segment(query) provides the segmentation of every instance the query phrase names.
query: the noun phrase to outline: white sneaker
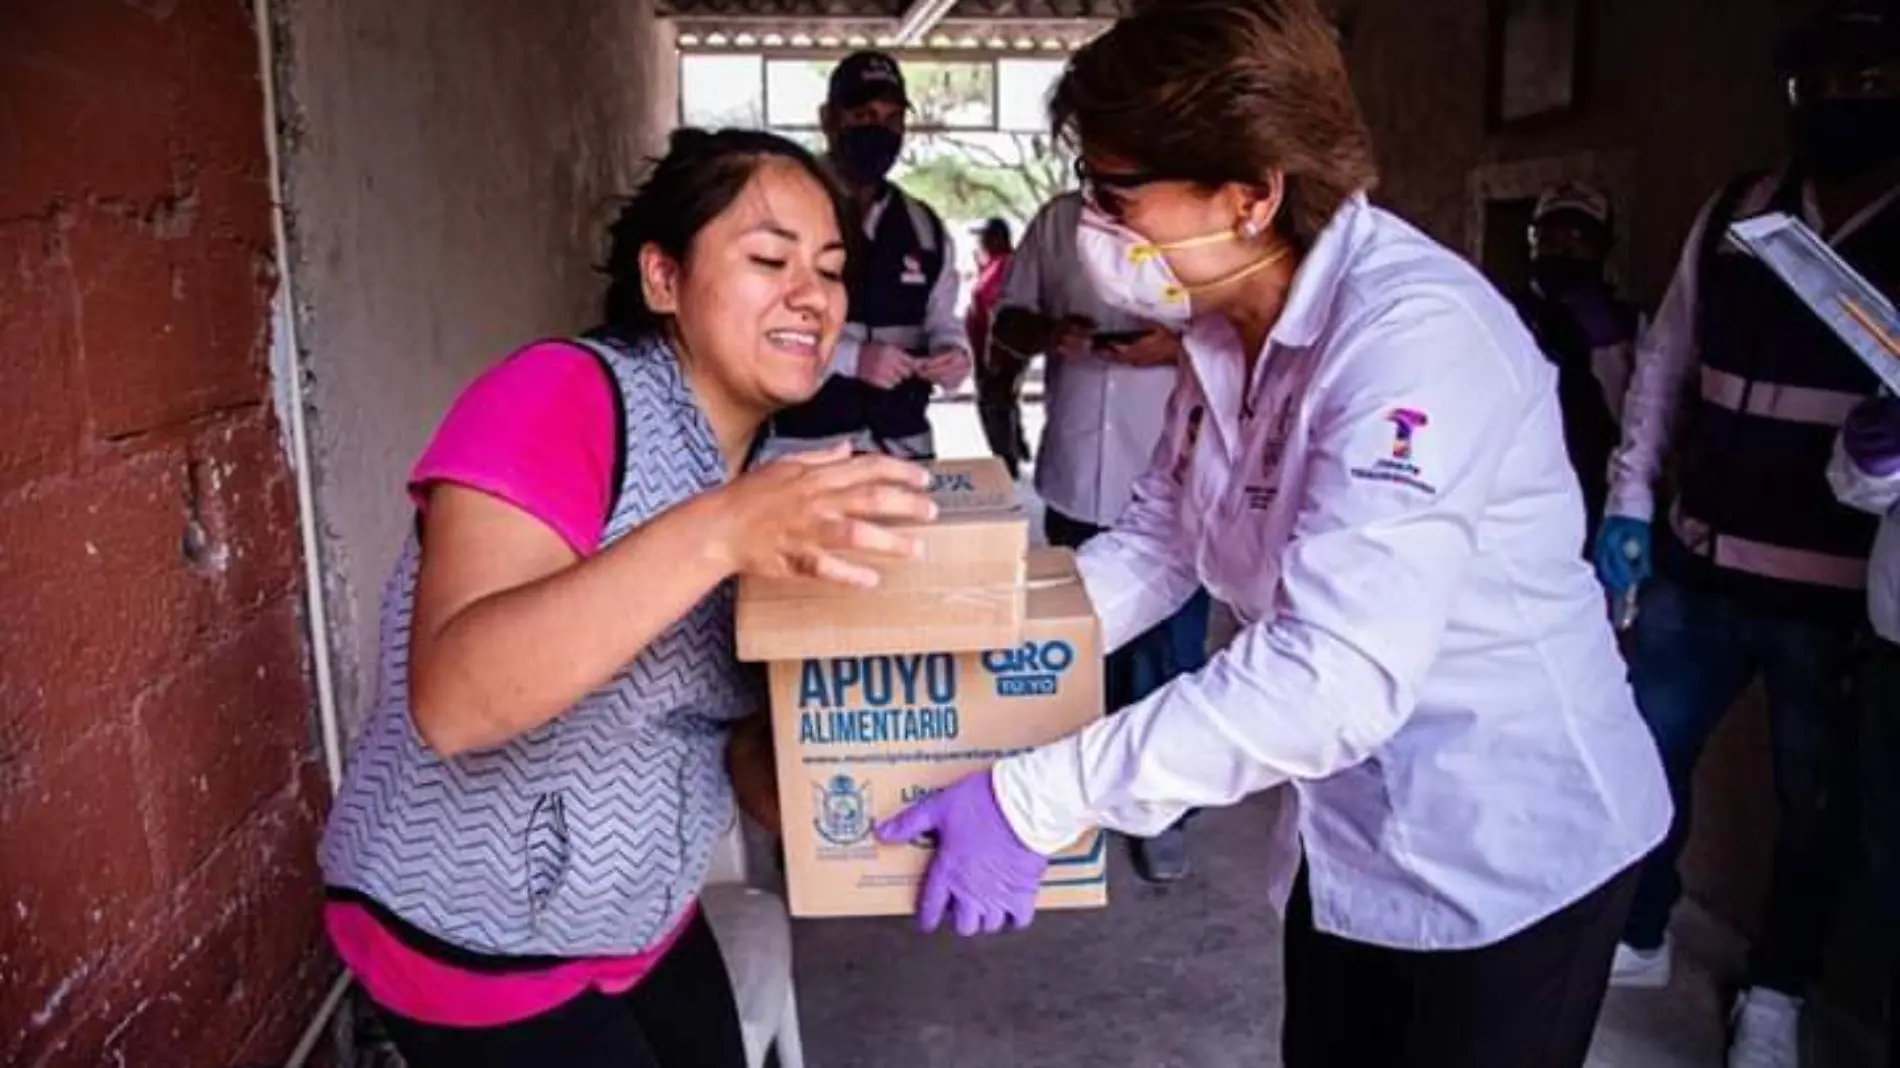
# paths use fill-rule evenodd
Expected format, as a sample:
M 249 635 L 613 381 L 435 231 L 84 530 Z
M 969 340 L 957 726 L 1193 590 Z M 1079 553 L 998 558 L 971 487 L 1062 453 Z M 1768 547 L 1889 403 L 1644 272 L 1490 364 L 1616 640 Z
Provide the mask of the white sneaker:
M 1731 1015 L 1732 1034 L 1727 1057 L 1728 1068 L 1799 1068 L 1799 1027 L 1802 1004 L 1801 999 L 1767 989 L 1749 989 L 1738 996 Z
M 1619 942 L 1615 951 L 1610 978 L 1610 987 L 1633 989 L 1656 989 L 1665 987 L 1670 983 L 1672 962 L 1672 939 L 1666 935 L 1662 945 L 1653 950 L 1642 951 Z

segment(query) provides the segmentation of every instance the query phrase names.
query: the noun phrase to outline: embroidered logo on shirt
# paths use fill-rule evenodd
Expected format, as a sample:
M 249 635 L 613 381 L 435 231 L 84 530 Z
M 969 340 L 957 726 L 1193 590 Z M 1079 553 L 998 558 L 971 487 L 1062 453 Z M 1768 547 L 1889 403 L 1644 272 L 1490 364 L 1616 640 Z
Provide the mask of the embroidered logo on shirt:
M 1412 409 L 1400 408 L 1392 411 L 1386 418 L 1395 425 L 1395 434 L 1391 453 L 1394 460 L 1409 460 L 1412 454 L 1412 445 L 1416 431 L 1428 425 L 1430 419 L 1423 413 Z
M 1408 408 L 1397 408 L 1388 413 L 1385 419 L 1394 426 L 1394 434 L 1388 456 L 1379 459 L 1369 466 L 1353 468 L 1350 472 L 1353 478 L 1403 485 L 1430 494 L 1436 494 L 1436 486 L 1421 477 L 1421 469 L 1413 462 L 1414 446 L 1419 431 L 1430 424 L 1426 413 Z
M 927 281 L 919 259 L 913 255 L 904 255 L 902 262 L 902 269 L 899 283 L 907 285 L 922 285 Z

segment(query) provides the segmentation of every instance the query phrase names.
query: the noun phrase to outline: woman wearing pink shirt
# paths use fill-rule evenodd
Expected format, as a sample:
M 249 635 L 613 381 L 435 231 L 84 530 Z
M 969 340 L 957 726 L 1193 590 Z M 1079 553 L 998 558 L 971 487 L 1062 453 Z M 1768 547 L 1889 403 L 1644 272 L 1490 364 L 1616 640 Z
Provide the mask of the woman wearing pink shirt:
M 532 1065 L 726 1068 L 745 1064 L 739 1027 L 717 946 L 695 904 L 714 842 L 732 822 L 734 786 L 761 820 L 772 824 L 769 755 L 758 745 L 726 750 L 735 725 L 763 709 L 758 676 L 732 656 L 731 584 L 736 575 L 801 573 L 862 585 L 876 576 L 837 555 L 845 547 L 902 556 L 916 548 L 877 522 L 929 515 L 923 470 L 891 458 L 824 453 L 748 469 L 756 438 L 771 414 L 816 392 L 845 311 L 846 202 L 807 152 L 769 133 L 682 130 L 613 226 L 604 325 L 584 338 L 531 344 L 486 373 L 457 399 L 409 482 L 418 522 L 385 593 L 380 689 L 323 840 L 329 934 L 411 1067 Z
M 1020 395 L 1026 363 L 1012 352 L 989 345 L 991 324 L 1013 254 L 1013 240 L 1008 222 L 1001 218 L 990 218 L 976 232 L 979 239 L 977 258 L 978 268 L 964 324 L 976 359 L 977 406 L 984 435 L 992 453 L 1003 461 L 1012 478 L 1019 477 L 1021 465 L 1028 460 L 1029 452 L 1022 425 Z

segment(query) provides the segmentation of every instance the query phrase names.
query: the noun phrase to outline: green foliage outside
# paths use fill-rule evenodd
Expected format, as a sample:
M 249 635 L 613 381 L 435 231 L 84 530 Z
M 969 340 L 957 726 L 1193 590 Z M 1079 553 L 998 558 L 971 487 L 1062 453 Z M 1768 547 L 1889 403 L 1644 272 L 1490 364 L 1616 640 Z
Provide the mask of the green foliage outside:
M 967 222 L 998 215 L 1022 223 L 1042 204 L 1070 185 L 1070 159 L 1046 132 L 999 131 L 999 112 L 1022 115 L 1024 101 L 1013 108 L 999 107 L 996 68 L 988 62 L 906 61 L 903 67 L 913 104 L 912 129 L 894 177 L 912 193 L 933 205 L 948 220 Z M 833 60 L 764 60 L 772 69 L 773 95 L 768 116 L 763 81 L 753 99 L 735 99 L 728 90 L 720 107 L 693 106 L 694 85 L 685 84 L 688 121 L 710 126 L 762 126 L 772 119 L 778 131 L 822 152 L 823 136 L 812 127 Z M 752 77 L 765 78 L 762 65 Z M 717 88 L 736 89 L 729 81 Z
M 953 219 L 975 219 L 1000 216 L 1020 221 L 1028 219 L 1040 205 L 1068 186 L 1069 164 L 1066 157 L 1054 149 L 1046 135 L 1012 134 L 959 134 L 939 133 L 915 135 L 907 147 L 901 180 L 905 188 Z

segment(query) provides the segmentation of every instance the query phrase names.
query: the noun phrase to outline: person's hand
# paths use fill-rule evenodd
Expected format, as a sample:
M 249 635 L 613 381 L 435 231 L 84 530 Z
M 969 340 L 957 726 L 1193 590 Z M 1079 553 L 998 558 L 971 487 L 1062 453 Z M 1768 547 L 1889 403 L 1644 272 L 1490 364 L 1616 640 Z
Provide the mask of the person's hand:
M 930 357 L 918 366 L 917 373 L 937 386 L 947 391 L 957 389 L 968 377 L 972 368 L 972 359 L 969 353 L 957 348 L 945 348 L 932 353 Z
M 1652 572 L 1650 523 L 1629 517 L 1610 514 L 1603 520 L 1593 552 L 1599 581 L 1611 594 L 1619 596 L 1647 580 Z
M 1099 351 L 1110 361 L 1129 366 L 1142 367 L 1173 366 L 1180 362 L 1185 353 L 1180 337 L 1165 329 L 1155 326 L 1146 331 L 1140 338 L 1124 344 L 1099 346 Z
M 847 550 L 895 560 L 915 559 L 922 544 L 883 526 L 879 522 L 917 522 L 935 519 L 936 507 L 925 491 L 931 479 L 927 470 L 916 463 L 876 454 L 852 456 L 847 441 L 833 447 L 788 455 L 747 473 L 708 496 L 715 518 L 711 528 L 712 548 L 731 573 L 774 577 L 807 576 L 867 588 L 877 585 L 878 571 L 838 555 Z
M 1050 342 L 1049 350 L 1059 357 L 1073 359 L 1088 355 L 1093 349 L 1094 322 L 1085 317 L 1072 315 L 1067 317 L 1057 326 Z
M 741 721 L 733 727 L 726 749 L 726 763 L 737 803 L 742 811 L 758 825 L 775 835 L 782 834 L 773 744 L 768 714 L 758 714 Z
M 1885 393 L 1862 401 L 1850 413 L 1842 430 L 1842 446 L 1849 459 L 1866 474 L 1879 478 L 1900 474 L 1900 400 Z
M 884 342 L 865 341 L 860 348 L 858 357 L 857 376 L 862 380 L 880 389 L 891 389 L 914 376 L 917 371 L 916 361 L 902 348 Z
M 973 774 L 909 807 L 891 820 L 880 822 L 875 832 L 880 843 L 897 846 L 933 834 L 937 844 L 919 894 L 917 921 L 922 932 L 933 932 L 948 914 L 961 936 L 1000 932 L 1008 925 L 1020 930 L 1032 922 L 1041 881 L 1048 864 L 1047 858 L 1021 844 L 997 805 L 989 771 Z

